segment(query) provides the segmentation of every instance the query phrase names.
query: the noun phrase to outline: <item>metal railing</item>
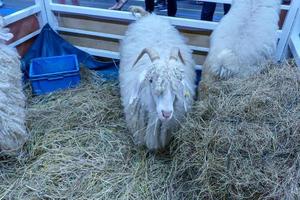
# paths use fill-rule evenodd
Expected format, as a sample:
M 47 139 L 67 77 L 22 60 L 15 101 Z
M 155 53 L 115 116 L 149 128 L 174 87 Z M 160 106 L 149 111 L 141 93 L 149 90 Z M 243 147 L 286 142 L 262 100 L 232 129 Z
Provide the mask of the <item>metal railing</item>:
M 40 23 L 40 27 L 47 23 L 56 31 L 59 31 L 84 35 L 100 37 L 111 39 L 121 40 L 123 36 L 115 34 L 110 34 L 93 31 L 71 28 L 67 28 L 59 25 L 57 18 L 57 13 L 70 14 L 74 15 L 89 16 L 111 20 L 117 21 L 118 20 L 130 22 L 136 20 L 136 19 L 131 13 L 122 11 L 116 11 L 105 9 L 59 4 L 55 3 L 51 0 L 35 0 L 35 5 L 19 11 L 3 18 L 6 25 L 7 25 L 32 15 L 37 15 Z M 297 37 L 297 28 L 295 28 L 296 24 L 296 16 L 299 18 L 299 9 L 300 5 L 298 0 L 293 0 L 291 5 L 282 5 L 281 9 L 285 10 L 289 10 L 288 15 L 284 24 L 283 29 L 278 31 L 278 38 L 279 40 L 276 54 L 276 58 L 278 61 L 284 59 L 288 47 L 290 47 L 295 57 L 299 56 L 299 49 L 298 45 L 299 41 L 299 37 Z M 169 17 L 163 16 L 168 18 L 173 25 L 179 28 L 190 29 L 198 29 L 212 31 L 216 27 L 218 23 L 214 22 L 183 18 Z M 77 47 L 93 55 L 117 59 L 119 58 L 119 53 L 114 51 L 105 50 L 79 46 Z M 41 31 L 38 30 L 12 43 L 11 46 L 16 46 L 37 35 Z M 190 46 L 193 51 L 208 52 L 209 48 L 202 46 Z M 231 3 L 231 0 L 203 0 L 208 2 L 225 3 Z M 299 19 L 297 23 L 300 23 Z

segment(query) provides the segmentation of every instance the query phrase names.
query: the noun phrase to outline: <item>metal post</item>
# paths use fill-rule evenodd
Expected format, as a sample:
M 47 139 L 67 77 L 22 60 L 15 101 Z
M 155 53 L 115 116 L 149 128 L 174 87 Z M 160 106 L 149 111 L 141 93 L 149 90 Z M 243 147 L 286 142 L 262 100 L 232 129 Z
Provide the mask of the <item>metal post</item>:
M 53 4 L 52 0 L 35 0 L 37 4 L 39 4 L 40 5 L 42 9 L 41 14 L 45 20 L 42 21 L 44 22 L 43 25 L 45 25 L 47 23 L 51 26 L 53 30 L 56 30 L 58 26 L 58 23 L 56 17 L 53 12 L 51 8 L 52 8 Z
M 298 67 L 300 67 L 300 9 L 299 7 L 298 12 L 295 21 L 294 27 L 293 27 L 291 35 L 289 41 L 289 49 L 290 49 L 293 56 Z
M 298 0 L 293 0 L 291 3 L 290 9 L 284 23 L 282 30 L 281 36 L 280 36 L 277 48 L 276 55 L 275 54 L 276 61 L 282 61 L 285 57 L 286 53 L 288 49 L 288 42 L 290 37 L 291 31 L 294 25 L 296 16 L 300 6 L 300 2 L 299 4 Z
M 47 22 L 47 18 L 46 13 L 44 7 L 43 1 L 41 0 L 35 0 L 35 4 L 40 8 L 40 14 L 39 12 L 38 17 L 40 28 L 42 28 Z

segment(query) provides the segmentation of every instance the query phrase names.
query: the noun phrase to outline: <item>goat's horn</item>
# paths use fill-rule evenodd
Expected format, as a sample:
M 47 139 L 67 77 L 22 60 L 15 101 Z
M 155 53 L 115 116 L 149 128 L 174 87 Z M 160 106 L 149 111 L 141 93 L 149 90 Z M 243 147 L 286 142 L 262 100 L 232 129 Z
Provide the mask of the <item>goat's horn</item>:
M 173 47 L 170 54 L 170 58 L 169 58 L 170 60 L 173 59 L 177 61 L 178 59 L 179 58 L 182 63 L 185 64 L 185 62 L 182 56 L 179 48 L 178 47 L 174 47 L 174 49 Z
M 153 62 L 158 59 L 160 59 L 159 55 L 158 54 L 155 50 L 147 48 L 143 49 L 142 51 L 139 55 L 135 62 L 134 62 L 133 66 L 135 66 L 138 61 L 145 55 L 143 54 L 147 54 L 149 57 L 151 61 L 152 62 Z

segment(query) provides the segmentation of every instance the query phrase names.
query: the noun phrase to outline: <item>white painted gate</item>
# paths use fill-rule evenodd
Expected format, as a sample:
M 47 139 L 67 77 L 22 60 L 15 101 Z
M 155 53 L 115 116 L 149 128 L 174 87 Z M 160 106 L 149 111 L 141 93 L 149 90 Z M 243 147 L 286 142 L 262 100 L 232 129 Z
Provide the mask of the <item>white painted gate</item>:
M 298 2 L 298 8 L 294 24 L 292 29 L 291 32 L 290 38 L 288 42 L 288 46 L 298 66 L 300 67 L 300 2 Z
M 48 22 L 52 28 L 69 39 L 71 38 L 65 35 L 72 34 L 77 34 L 83 37 L 95 37 L 103 39 L 103 44 L 108 44 L 112 47 L 105 49 L 98 46 L 83 46 L 79 44 L 74 44 L 79 48 L 93 55 L 98 56 L 115 59 L 119 59 L 119 54 L 117 46 L 119 41 L 123 38 L 124 30 L 129 23 L 136 19 L 128 12 L 78 6 L 57 4 L 52 2 L 52 0 L 35 0 L 36 4 L 32 6 L 5 17 L 5 24 L 7 25 L 31 15 L 38 15 L 41 27 Z M 285 59 L 289 50 L 291 51 L 296 60 L 298 65 L 300 66 L 299 54 L 300 48 L 300 10 L 300 0 L 292 0 L 291 6 L 282 5 L 281 10 L 289 10 L 289 12 L 282 30 L 278 30 L 278 38 L 279 40 L 276 55 L 276 59 L 279 61 Z M 192 42 L 189 44 L 195 57 L 195 58 L 199 68 L 202 64 L 209 49 L 208 40 L 210 32 L 217 26 L 217 22 L 212 22 L 190 19 L 171 17 L 173 18 L 169 18 L 172 24 L 178 28 L 184 35 L 190 38 Z M 111 27 L 116 27 L 116 29 L 120 29 L 120 31 L 106 32 L 104 27 L 102 30 L 89 30 L 84 27 L 79 28 L 66 26 L 65 22 L 71 19 L 73 17 L 74 20 L 82 21 L 82 17 L 85 17 L 96 25 L 104 26 L 103 24 L 110 25 L 106 22 L 116 23 Z M 40 30 L 38 30 L 26 36 L 11 44 L 11 46 L 16 46 L 37 35 Z M 231 0 L 203 0 L 208 2 L 227 3 L 231 3 Z M 94 42 L 89 41 L 91 45 Z M 108 39 L 110 43 L 106 43 Z

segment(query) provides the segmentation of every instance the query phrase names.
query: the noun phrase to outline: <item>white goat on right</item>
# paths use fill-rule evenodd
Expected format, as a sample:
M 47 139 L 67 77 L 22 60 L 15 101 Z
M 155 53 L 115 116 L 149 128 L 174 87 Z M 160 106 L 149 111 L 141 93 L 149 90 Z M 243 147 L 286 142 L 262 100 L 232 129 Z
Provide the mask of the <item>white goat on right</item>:
M 13 36 L 13 34 L 9 33 L 9 29 L 4 27 L 4 20 L 0 15 L 0 83 L 0 152 L 10 153 L 14 153 L 16 150 L 20 149 L 27 140 L 29 136 L 28 132 L 26 131 L 25 120 L 25 96 L 23 92 L 22 81 L 22 74 L 20 69 L 20 65 L 19 56 L 15 48 L 9 47 L 4 42 L 10 40 Z
M 229 12 L 221 21 L 217 27 L 213 32 L 211 36 L 210 46 L 210 50 L 203 67 L 203 80 L 226 79 L 233 77 L 245 77 L 258 72 L 262 69 L 262 65 L 272 58 L 276 49 L 278 24 L 280 5 L 281 0 L 233 0 L 232 6 Z

